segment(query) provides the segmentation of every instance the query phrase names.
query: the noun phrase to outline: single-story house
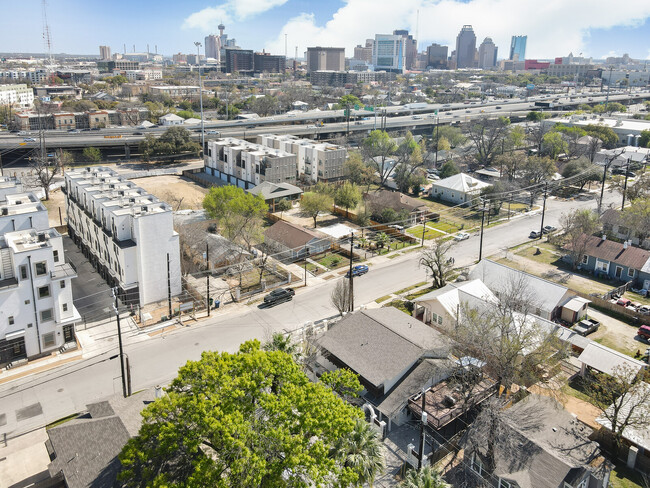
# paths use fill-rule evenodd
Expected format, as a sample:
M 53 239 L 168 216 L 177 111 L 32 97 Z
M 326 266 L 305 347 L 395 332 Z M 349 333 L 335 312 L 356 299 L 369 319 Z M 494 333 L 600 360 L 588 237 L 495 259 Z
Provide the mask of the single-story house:
M 607 488 L 612 465 L 602 455 L 598 443 L 588 439 L 593 430 L 580 422 L 551 397 L 532 394 L 506 410 L 498 418 L 494 427 L 499 434 L 495 437 L 494 450 L 494 470 L 487 469 L 491 464 L 487 458 L 489 450 L 486 422 L 473 422 L 461 441 L 464 453 L 465 476 L 475 478 L 472 482 L 465 480 L 470 487 L 479 482 L 502 488 Z
M 601 221 L 605 232 L 621 240 L 629 240 L 634 245 L 650 251 L 650 222 L 641 229 L 630 229 L 624 226 L 621 220 L 621 214 L 620 210 L 611 208 L 604 212 L 601 217 Z
M 628 242 L 621 243 L 606 239 L 606 237 L 588 236 L 586 240 L 585 253 L 583 260 L 580 264 L 581 268 L 592 272 L 598 275 L 602 275 L 625 282 L 634 281 L 638 287 L 650 289 L 650 251 L 633 246 Z
M 430 197 L 455 204 L 469 204 L 480 195 L 481 190 L 490 186 L 489 184 L 472 177 L 464 173 L 461 173 L 433 182 L 430 191 Z
M 329 239 L 314 231 L 291 223 L 280 219 L 265 231 L 265 244 L 271 249 L 276 252 L 281 253 L 288 258 L 295 259 L 324 252 L 330 249 L 331 243 Z
M 382 209 L 390 208 L 399 213 L 403 211 L 409 212 L 408 213 L 411 224 L 415 224 L 421 216 L 429 212 L 429 207 L 420 200 L 396 191 L 392 191 L 384 189 L 379 189 L 365 194 L 364 198 L 370 209 L 373 214 L 381 214 Z
M 480 180 L 488 182 L 492 182 L 501 178 L 501 172 L 497 169 L 491 167 L 487 167 L 478 170 L 474 172 Z
M 532 299 L 535 307 L 534 314 L 551 321 L 563 314 L 562 307 L 577 295 L 566 287 L 530 274 L 487 259 L 482 259 L 469 274 L 470 279 L 479 279 L 493 292 L 498 296 L 508 292 L 514 288 L 521 288 L 523 293 Z M 574 315 L 575 310 L 569 310 L 566 316 L 577 321 L 587 316 L 587 304 L 583 304 L 582 308 Z
M 165 126 L 177 125 L 181 125 L 183 124 L 185 119 L 175 114 L 169 113 L 159 117 L 159 123 Z
M 292 105 L 293 110 L 300 110 L 304 111 L 308 109 L 309 108 L 309 104 L 298 100 L 298 101 L 293 102 Z
M 48 467 L 50 476 L 68 488 L 108 487 L 117 486 L 117 476 L 122 468 L 118 456 L 129 439 L 138 434 L 142 421 L 141 411 L 155 399 L 154 390 L 148 389 L 134 394 L 126 398 L 116 395 L 107 400 L 87 405 L 87 413 L 47 430 L 49 440 L 45 443 L 51 462 Z
M 189 118 L 184 120 L 184 125 L 191 125 L 195 126 L 201 124 L 201 119 L 193 118 Z
M 393 307 L 357 311 L 347 315 L 335 324 L 317 340 L 321 355 L 316 360 L 323 369 L 331 370 L 345 367 L 356 373 L 365 389 L 363 397 L 388 419 L 390 426 L 393 422 L 399 425 L 406 420 L 408 398 L 422 389 L 448 377 L 453 364 L 449 359 L 450 345 L 448 338 L 441 333 Z
M 647 474 L 650 473 L 650 424 L 646 421 L 650 416 L 650 405 L 643 402 L 650 397 L 650 384 L 641 381 L 635 390 L 625 394 L 622 398 L 615 401 L 621 406 L 617 417 L 621 422 L 629 416 L 632 420 L 622 430 L 623 448 L 619 455 L 627 460 L 628 467 L 637 469 Z M 611 434 L 613 411 L 615 405 L 610 405 L 606 411 L 607 415 L 596 418 L 596 422 L 602 426 L 604 431 Z M 630 415 L 630 409 L 634 406 L 634 411 Z
M 630 371 L 636 374 L 641 371 L 647 369 L 648 365 L 644 362 L 633 358 L 627 355 L 607 347 L 594 341 L 590 341 L 586 346 L 578 358 L 581 368 L 580 373 L 583 377 L 588 368 L 607 374 L 612 375 L 618 372 Z
M 276 184 L 268 181 L 264 181 L 253 188 L 245 190 L 249 193 L 256 195 L 261 195 L 269 206 L 270 210 L 274 213 L 276 203 L 283 199 L 287 199 L 291 201 L 297 200 L 303 192 L 303 190 L 296 186 L 288 183 L 280 183 Z

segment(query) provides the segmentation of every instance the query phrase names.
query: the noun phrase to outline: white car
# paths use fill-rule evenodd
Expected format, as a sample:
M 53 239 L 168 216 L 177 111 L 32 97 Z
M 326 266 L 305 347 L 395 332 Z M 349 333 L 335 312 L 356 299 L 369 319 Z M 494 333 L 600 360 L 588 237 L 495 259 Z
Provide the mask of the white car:
M 460 232 L 454 237 L 454 241 L 462 241 L 468 239 L 469 239 L 470 235 L 469 233 L 464 232 Z

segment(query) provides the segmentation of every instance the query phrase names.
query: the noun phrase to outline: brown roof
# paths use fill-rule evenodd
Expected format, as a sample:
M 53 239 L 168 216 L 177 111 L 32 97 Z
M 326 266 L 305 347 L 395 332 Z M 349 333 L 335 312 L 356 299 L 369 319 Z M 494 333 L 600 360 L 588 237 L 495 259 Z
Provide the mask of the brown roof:
M 310 230 L 283 220 L 279 220 L 265 231 L 265 236 L 273 240 L 282 244 L 291 249 L 300 247 L 305 245 L 314 239 L 322 239 L 323 237 L 319 234 Z
M 416 198 L 410 197 L 399 192 L 382 189 L 365 194 L 365 199 L 372 204 L 384 207 L 388 207 L 398 211 L 404 209 L 408 210 L 409 212 L 427 210 L 428 208 L 426 204 Z
M 609 209 L 603 213 L 601 217 L 601 221 L 606 224 L 610 224 L 613 225 L 619 223 L 620 217 L 620 211 L 616 209 Z
M 623 244 L 610 240 L 605 240 L 596 236 L 589 236 L 587 239 L 586 254 L 604 260 L 610 261 L 637 270 L 643 268 L 650 258 L 650 251 L 629 245 L 625 249 Z

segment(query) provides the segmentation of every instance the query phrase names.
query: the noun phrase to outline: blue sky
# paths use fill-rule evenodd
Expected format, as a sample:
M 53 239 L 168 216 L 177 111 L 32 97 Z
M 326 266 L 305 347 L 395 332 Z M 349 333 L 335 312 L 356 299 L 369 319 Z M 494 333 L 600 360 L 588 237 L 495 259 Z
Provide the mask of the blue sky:
M 375 34 L 405 28 L 419 32 L 420 50 L 433 41 L 453 45 L 456 34 L 464 23 L 473 24 L 479 42 L 485 37 L 492 37 L 499 47 L 499 58 L 507 56 L 510 35 L 528 34 L 527 58 L 548 58 L 572 53 L 599 58 L 608 55 L 621 55 L 626 52 L 635 58 L 650 59 L 650 0 L 627 0 L 624 7 L 612 0 L 496 0 L 350 0 L 343 1 L 283 0 L 225 0 L 217 1 L 195 0 L 114 0 L 110 2 L 95 0 L 49 0 L 47 12 L 52 36 L 54 52 L 97 54 L 99 44 L 109 44 L 114 52 L 122 50 L 125 43 L 128 51 L 144 51 L 148 42 L 152 52 L 157 44 L 159 53 L 170 55 L 176 52 L 194 52 L 193 42 L 216 30 L 217 23 L 223 19 L 230 37 L 236 38 L 240 46 L 257 50 L 266 49 L 279 54 L 284 54 L 284 34 L 287 34 L 288 54 L 292 56 L 297 45 L 300 57 L 308 45 L 345 46 L 350 57 L 353 47 Z M 41 2 L 37 0 L 2 0 L 12 19 L 3 18 L 0 30 L 0 52 L 43 52 Z

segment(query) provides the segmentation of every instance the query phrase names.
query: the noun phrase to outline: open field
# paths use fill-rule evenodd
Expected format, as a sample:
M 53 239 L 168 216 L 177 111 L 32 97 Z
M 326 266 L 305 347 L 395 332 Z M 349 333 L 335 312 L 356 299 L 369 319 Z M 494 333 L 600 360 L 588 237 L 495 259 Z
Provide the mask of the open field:
M 133 180 L 134 183 L 155 196 L 171 205 L 174 211 L 182 209 L 201 209 L 204 196 L 208 193 L 208 189 L 204 188 L 190 180 L 185 178 L 173 175 L 164 175 L 144 178 L 140 178 Z

